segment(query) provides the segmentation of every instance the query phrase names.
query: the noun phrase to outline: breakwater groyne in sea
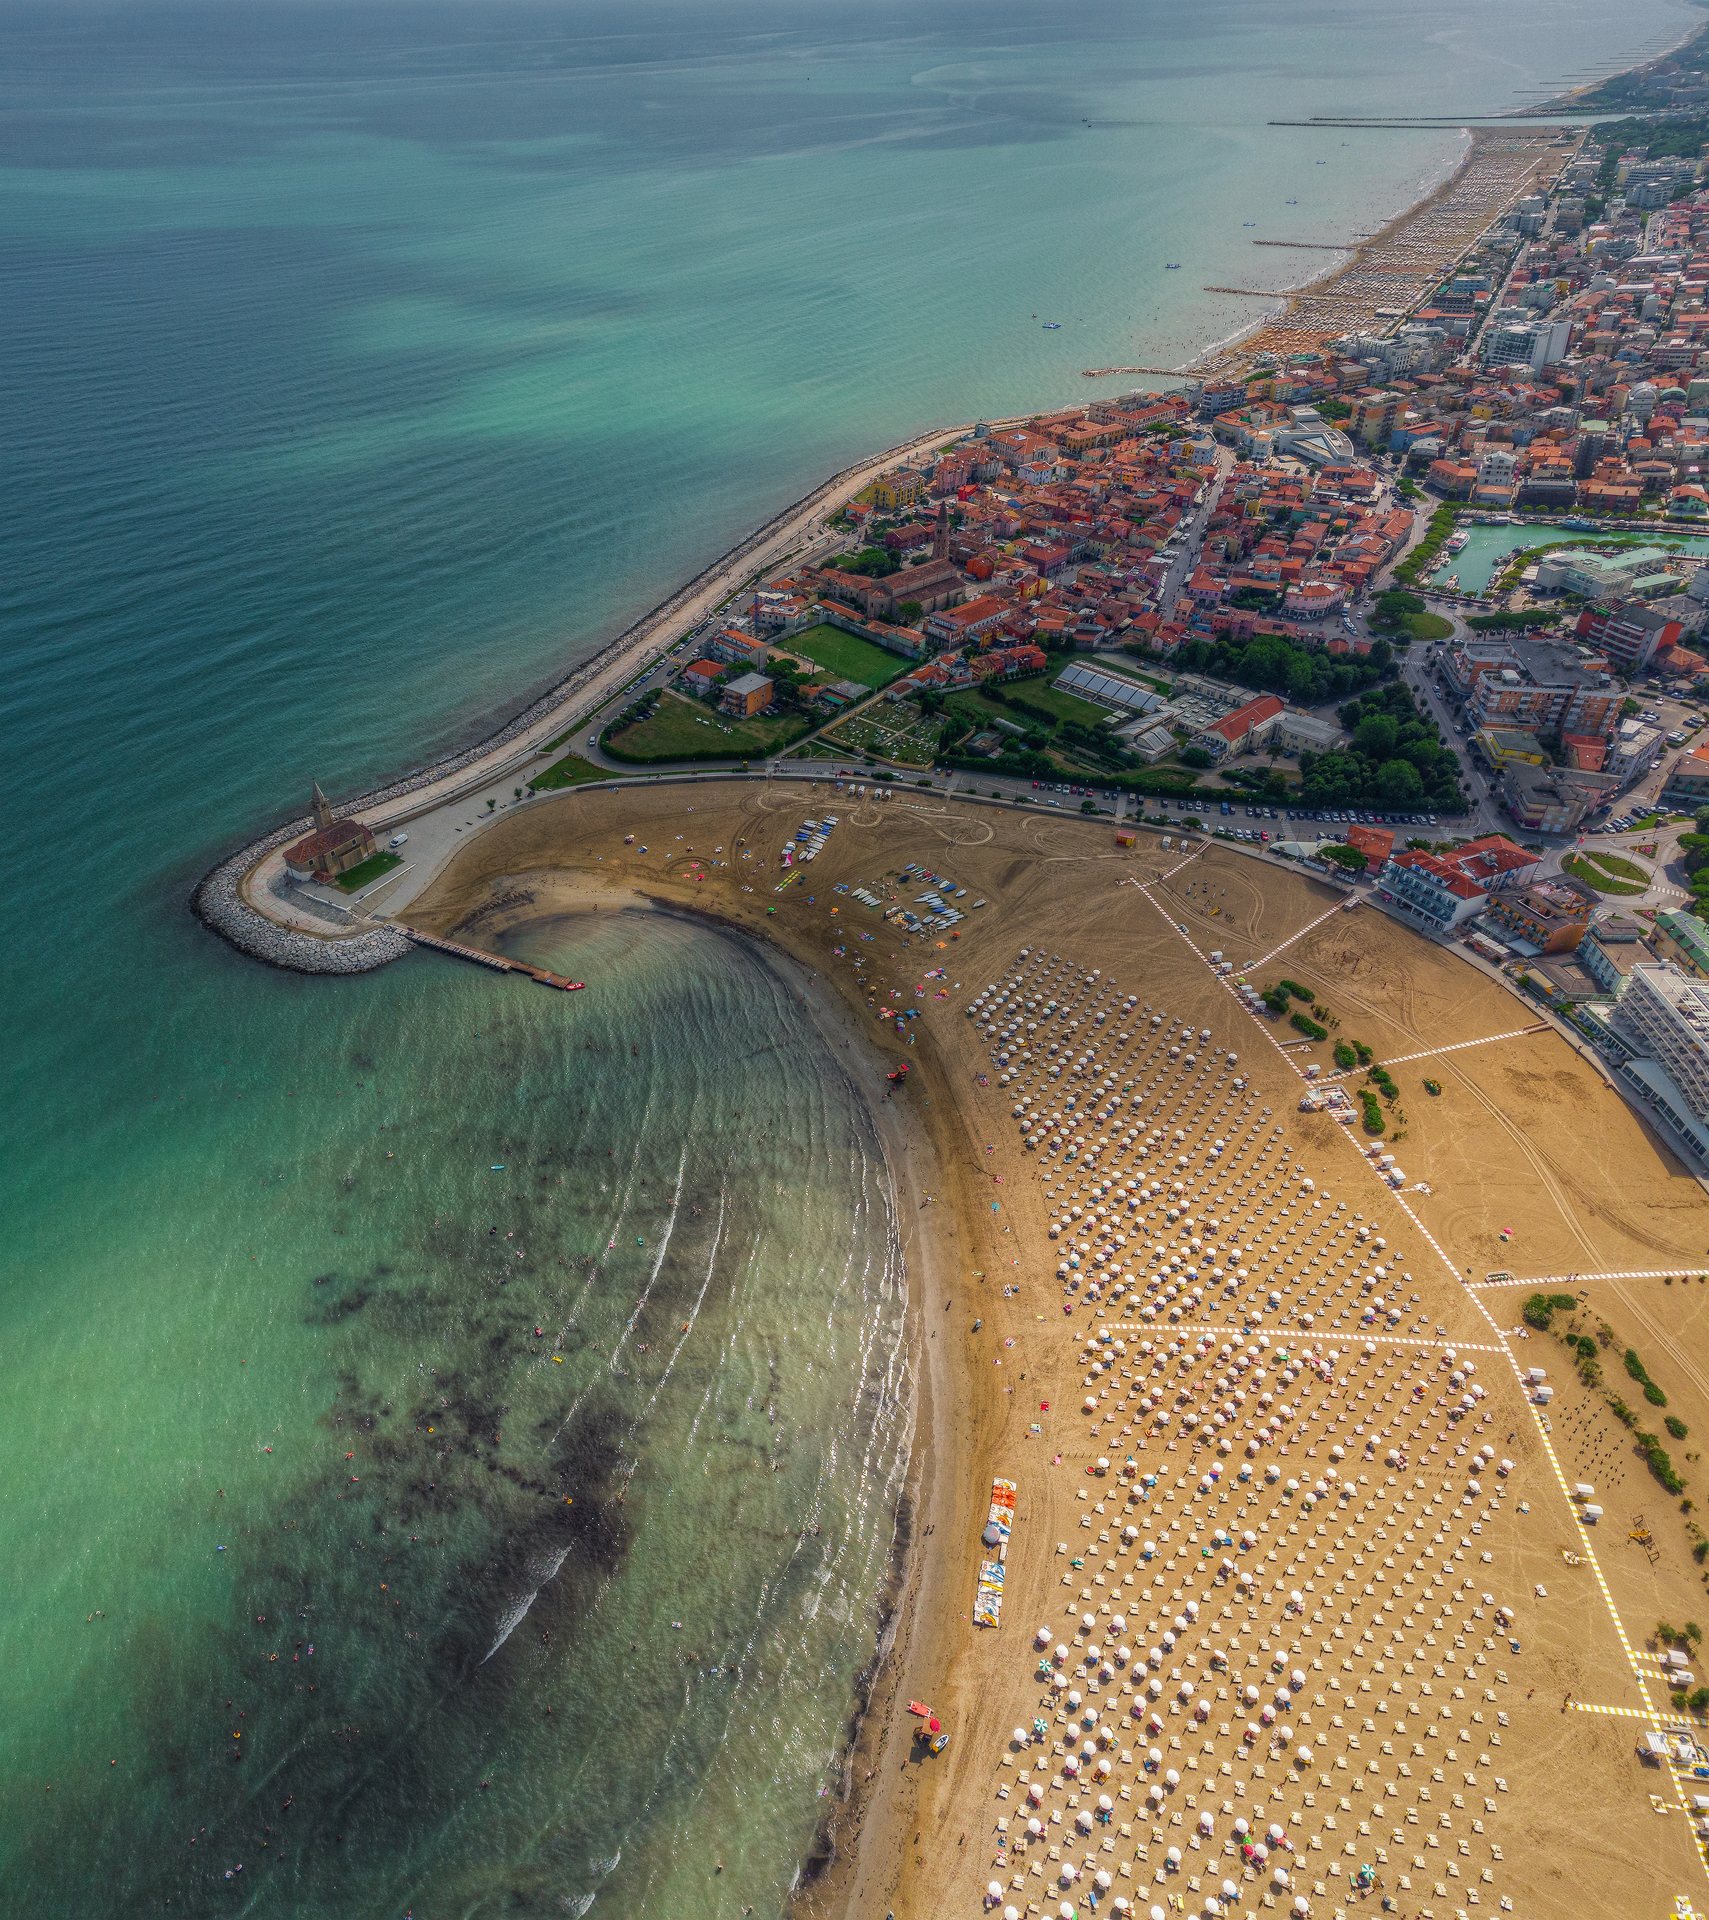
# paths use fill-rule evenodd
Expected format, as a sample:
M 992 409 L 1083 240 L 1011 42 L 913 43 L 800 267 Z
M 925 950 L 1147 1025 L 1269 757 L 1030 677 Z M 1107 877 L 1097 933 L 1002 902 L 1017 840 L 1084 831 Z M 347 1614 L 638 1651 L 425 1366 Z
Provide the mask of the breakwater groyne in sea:
M 452 801 L 470 785 L 480 785 L 548 744 L 544 736 L 570 729 L 622 688 L 624 681 L 651 666 L 680 635 L 661 636 L 677 617 L 709 593 L 737 591 L 744 583 L 745 565 L 799 522 L 831 504 L 839 490 L 856 491 L 866 478 L 946 433 L 960 434 L 966 427 L 935 429 L 847 466 L 780 511 L 648 611 L 593 656 L 484 739 L 390 783 L 338 804 L 340 813 L 368 815 L 387 807 L 389 825 L 413 816 L 412 809 L 394 804 L 437 788 L 427 805 Z M 279 968 L 306 973 L 347 975 L 381 968 L 411 951 L 414 942 L 398 928 L 372 922 L 366 930 L 322 937 L 275 921 L 244 896 L 241 883 L 265 857 L 312 829 L 313 821 L 305 813 L 226 857 L 197 883 L 188 902 L 197 919 L 240 952 Z

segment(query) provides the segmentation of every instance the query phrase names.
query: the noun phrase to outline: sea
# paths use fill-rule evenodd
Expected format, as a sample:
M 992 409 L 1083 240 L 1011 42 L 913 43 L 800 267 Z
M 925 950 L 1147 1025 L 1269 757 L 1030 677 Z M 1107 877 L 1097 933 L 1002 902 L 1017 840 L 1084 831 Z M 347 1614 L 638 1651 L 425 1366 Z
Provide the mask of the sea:
M 905 1491 L 914 1409 L 894 1195 L 872 1126 L 785 963 L 729 935 L 653 912 L 539 918 L 506 938 L 590 989 L 548 997 L 428 954 L 359 980 L 305 980 L 240 960 L 186 912 L 199 873 L 323 786 L 346 795 L 474 738 L 828 471 L 919 431 L 1148 385 L 1082 368 L 1175 365 L 1263 308 L 1206 286 L 1284 287 L 1333 258 L 1252 241 L 1346 242 L 1415 200 L 1457 161 L 1460 117 L 1492 113 L 1681 39 L 1699 16 L 1673 0 L 1429 0 L 1400 11 L 1372 0 L 1002 0 L 808 5 L 426 1 L 55 4 L 0 9 L 0 635 L 4 635 L 5 1098 L 0 1108 L 0 1909 L 37 1916 L 779 1915 L 833 1797 L 910 1521 Z M 1272 125 L 1348 113 L 1443 117 L 1414 131 Z

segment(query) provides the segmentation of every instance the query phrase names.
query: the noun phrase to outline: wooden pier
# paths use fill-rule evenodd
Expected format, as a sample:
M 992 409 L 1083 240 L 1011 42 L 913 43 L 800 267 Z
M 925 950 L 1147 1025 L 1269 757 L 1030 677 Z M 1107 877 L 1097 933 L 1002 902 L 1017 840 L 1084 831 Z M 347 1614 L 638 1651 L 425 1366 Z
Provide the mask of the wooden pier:
M 403 923 L 396 923 L 401 931 L 414 943 L 498 972 L 523 976 L 543 985 L 563 990 L 579 988 L 582 984 L 539 968 L 416 929 Z

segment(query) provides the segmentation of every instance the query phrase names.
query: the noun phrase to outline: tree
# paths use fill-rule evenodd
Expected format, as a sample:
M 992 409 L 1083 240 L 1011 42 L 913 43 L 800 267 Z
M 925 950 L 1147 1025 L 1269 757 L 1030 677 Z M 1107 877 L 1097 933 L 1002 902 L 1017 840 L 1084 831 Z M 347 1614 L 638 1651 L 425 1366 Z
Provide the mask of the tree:
M 920 620 L 924 611 L 922 604 L 914 600 L 908 600 L 899 603 L 897 611 L 899 621 L 904 625 L 912 626 Z
M 1688 877 L 1695 876 L 1709 865 L 1709 836 L 1701 832 L 1680 834 L 1679 844 L 1684 854 L 1684 871 Z
M 1211 754 L 1204 748 L 1190 746 L 1182 750 L 1179 756 L 1182 764 L 1200 769 L 1207 768 L 1213 764 Z
M 1423 793 L 1423 784 L 1417 768 L 1408 760 L 1395 759 L 1384 763 L 1378 770 L 1376 778 L 1377 787 L 1386 802 L 1396 806 L 1405 806 L 1415 803 Z
M 1371 665 L 1379 669 L 1387 669 L 1392 665 L 1394 654 L 1393 648 L 1389 642 L 1379 638 L 1373 644 L 1368 658 Z

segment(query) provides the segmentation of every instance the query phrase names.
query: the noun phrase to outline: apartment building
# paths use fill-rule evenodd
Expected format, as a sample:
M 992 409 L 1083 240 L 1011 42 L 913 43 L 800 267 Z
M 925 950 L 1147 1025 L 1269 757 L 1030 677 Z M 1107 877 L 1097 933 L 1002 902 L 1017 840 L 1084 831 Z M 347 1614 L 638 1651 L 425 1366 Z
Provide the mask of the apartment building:
M 1522 943 L 1541 955 L 1575 953 L 1589 929 L 1594 900 L 1590 894 L 1560 881 L 1544 881 L 1529 887 L 1493 893 L 1488 898 L 1487 916 L 1497 923 L 1510 943 Z
M 1619 781 L 1612 775 L 1569 768 L 1538 767 L 1517 760 L 1504 765 L 1499 776 L 1503 804 L 1517 825 L 1527 831 L 1563 834 L 1575 831 L 1589 816 L 1619 791 Z
M 1645 941 L 1645 930 L 1641 923 L 1622 914 L 1615 913 L 1592 923 L 1578 947 L 1576 957 L 1604 993 L 1616 996 L 1622 991 L 1625 979 L 1635 965 L 1652 957 Z
M 1617 726 L 1625 691 L 1606 670 L 1587 665 L 1571 650 L 1519 638 L 1467 641 L 1447 653 L 1444 663 L 1449 684 L 1465 699 L 1469 716 L 1477 726 L 1526 730 L 1542 735 L 1567 732 L 1607 739 Z
M 1661 610 L 1634 600 L 1614 605 L 1586 608 L 1580 615 L 1575 629 L 1577 637 L 1588 642 L 1621 667 L 1636 672 L 1648 667 L 1658 651 L 1669 651 L 1680 641 L 1684 630 L 1682 623 Z
M 1627 976 L 1624 988 L 1606 1023 L 1627 1054 L 1616 1070 L 1661 1125 L 1699 1160 L 1709 1154 L 1709 985 L 1692 980 L 1670 961 L 1660 960 L 1636 964 Z

